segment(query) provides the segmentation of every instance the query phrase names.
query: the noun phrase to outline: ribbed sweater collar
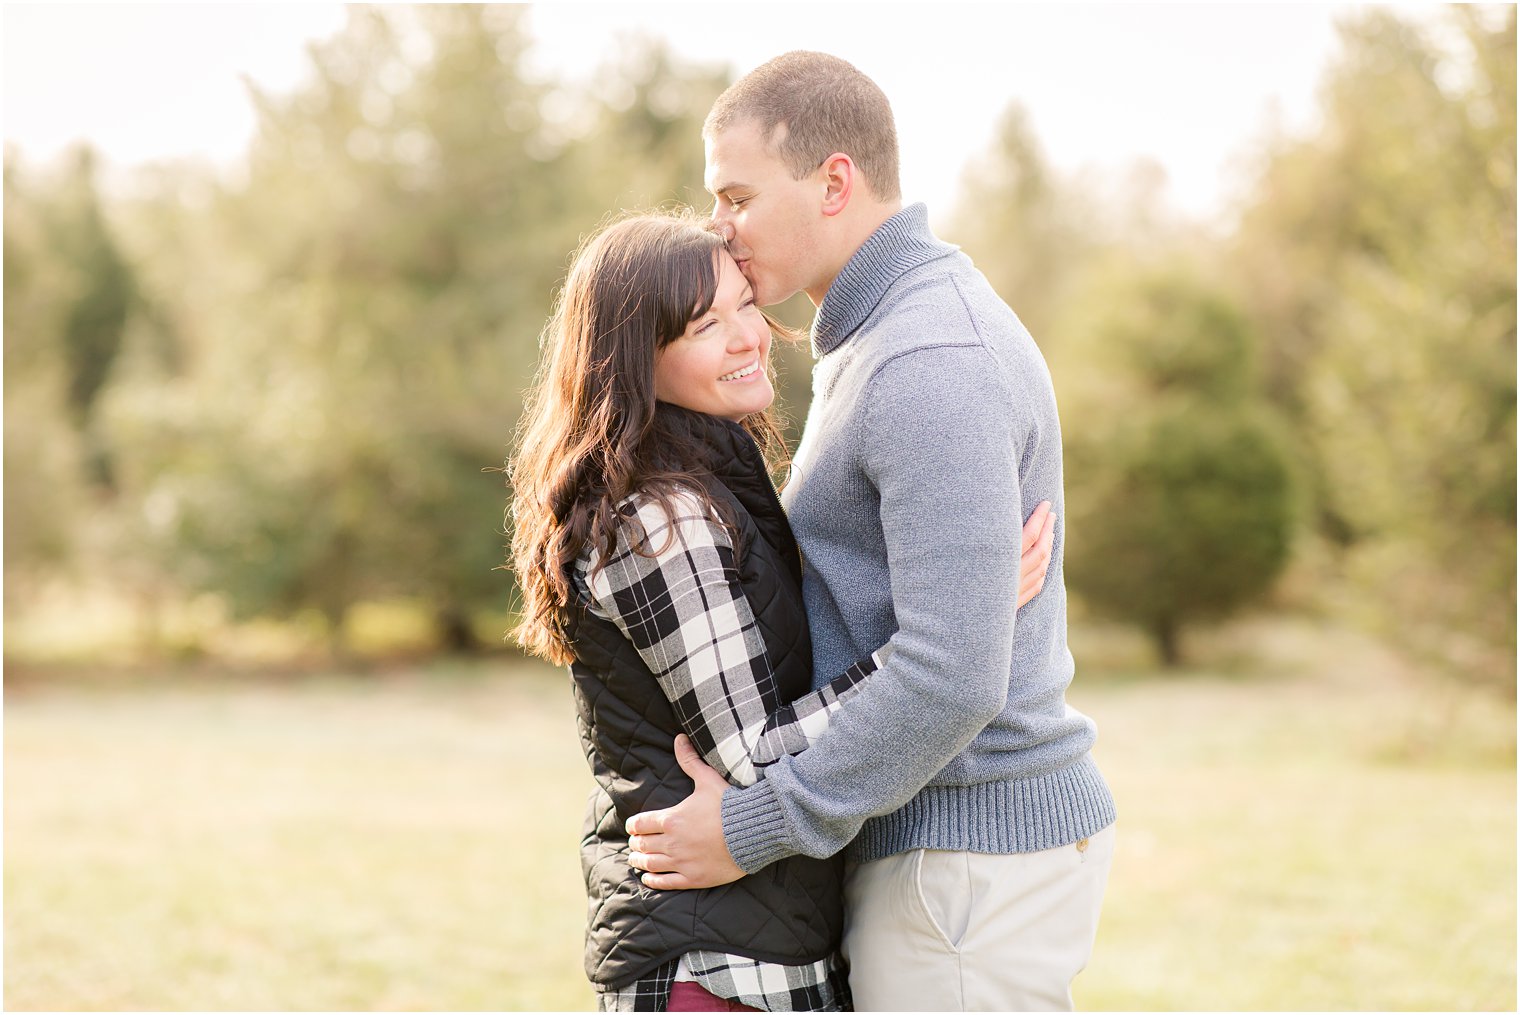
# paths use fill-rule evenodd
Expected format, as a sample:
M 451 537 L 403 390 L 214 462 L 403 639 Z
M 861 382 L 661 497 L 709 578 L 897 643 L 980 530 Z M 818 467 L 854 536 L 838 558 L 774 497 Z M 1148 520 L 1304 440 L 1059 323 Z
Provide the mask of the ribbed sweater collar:
M 856 331 L 876 307 L 892 284 L 905 273 L 927 262 L 955 252 L 958 248 L 935 238 L 929 228 L 926 205 L 918 202 L 903 209 L 881 225 L 850 259 L 828 290 L 816 314 L 811 333 L 814 356 L 821 356 L 838 347 Z

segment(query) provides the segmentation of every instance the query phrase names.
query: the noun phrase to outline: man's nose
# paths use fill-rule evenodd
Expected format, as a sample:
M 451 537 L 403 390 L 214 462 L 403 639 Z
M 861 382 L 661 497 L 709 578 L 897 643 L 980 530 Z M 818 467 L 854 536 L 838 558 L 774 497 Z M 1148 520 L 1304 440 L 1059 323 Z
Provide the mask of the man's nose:
M 735 235 L 734 225 L 726 219 L 723 211 L 719 208 L 715 208 L 712 218 L 712 225 L 726 244 L 731 243 Z

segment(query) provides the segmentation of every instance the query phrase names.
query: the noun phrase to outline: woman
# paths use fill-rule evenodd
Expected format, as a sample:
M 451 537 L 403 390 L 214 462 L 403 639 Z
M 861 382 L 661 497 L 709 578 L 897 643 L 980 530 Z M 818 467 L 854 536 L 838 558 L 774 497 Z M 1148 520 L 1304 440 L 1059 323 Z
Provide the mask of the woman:
M 577 256 L 544 337 L 546 359 L 530 403 L 513 467 L 513 560 L 525 597 L 518 637 L 525 648 L 572 670 L 581 738 L 598 785 L 589 805 L 581 856 L 591 902 L 585 962 L 602 1010 L 846 1010 L 849 1006 L 846 976 L 836 953 L 842 927 L 839 861 L 795 856 L 720 888 L 677 892 L 648 890 L 630 866 L 624 823 L 633 813 L 675 805 L 692 790 L 674 755 L 673 738 L 685 732 L 705 760 L 737 786 L 753 783 L 771 761 L 806 748 L 877 667 L 881 655 L 863 659 L 812 693 L 811 650 L 801 594 L 800 557 L 768 474 L 783 453 L 768 366 L 773 327 L 719 238 L 688 216 L 640 215 L 616 222 L 587 241 Z M 1049 539 L 1026 554 L 1021 605 L 1038 588 Z M 1025 534 L 1050 528 L 1038 511 Z

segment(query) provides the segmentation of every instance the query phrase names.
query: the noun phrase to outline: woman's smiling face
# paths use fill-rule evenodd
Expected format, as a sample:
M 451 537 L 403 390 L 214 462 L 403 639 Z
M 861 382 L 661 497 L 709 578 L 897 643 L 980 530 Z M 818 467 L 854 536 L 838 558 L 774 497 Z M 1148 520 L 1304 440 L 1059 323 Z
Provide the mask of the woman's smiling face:
M 683 334 L 656 352 L 655 391 L 657 399 L 692 410 L 736 421 L 770 407 L 775 394 L 768 372 L 768 357 L 772 336 L 749 283 L 728 252 L 716 251 L 717 288 L 712 307 L 689 322 Z

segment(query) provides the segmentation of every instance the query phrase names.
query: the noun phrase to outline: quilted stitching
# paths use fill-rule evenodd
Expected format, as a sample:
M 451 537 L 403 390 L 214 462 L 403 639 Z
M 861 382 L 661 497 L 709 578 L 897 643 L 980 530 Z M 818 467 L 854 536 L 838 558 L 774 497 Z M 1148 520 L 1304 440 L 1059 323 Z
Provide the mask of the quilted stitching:
M 618 986 L 691 949 L 703 948 L 792 964 L 815 961 L 837 948 L 842 929 L 841 866 L 839 861 L 792 856 L 725 887 L 700 891 L 664 892 L 647 889 L 628 865 L 624 821 L 636 812 L 670 806 L 688 796 L 693 786 L 674 759 L 673 740 L 680 727 L 673 710 L 629 642 L 611 623 L 579 610 L 568 625 L 579 658 L 572 668 L 580 735 L 598 787 L 589 803 L 582 841 L 582 864 L 588 892 L 586 972 L 595 983 Z M 716 450 L 711 496 L 727 498 L 741 526 L 740 578 L 761 630 L 776 679 L 774 710 L 811 690 L 811 647 L 800 592 L 800 557 L 756 447 L 739 426 L 704 416 L 693 424 L 705 426 Z

